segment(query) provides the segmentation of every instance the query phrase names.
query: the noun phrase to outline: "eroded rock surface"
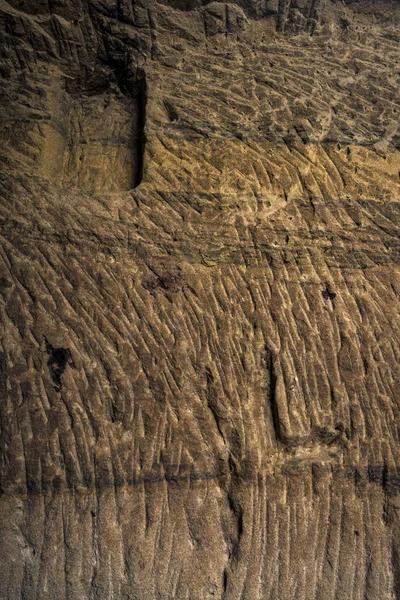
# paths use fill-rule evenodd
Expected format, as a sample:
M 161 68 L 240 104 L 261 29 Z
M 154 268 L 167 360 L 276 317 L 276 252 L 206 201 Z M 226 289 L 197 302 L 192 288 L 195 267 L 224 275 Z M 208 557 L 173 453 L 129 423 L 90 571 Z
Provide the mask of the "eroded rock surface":
M 0 314 L 0 599 L 47 600 L 395 600 L 400 595 L 400 453 L 399 449 L 400 351 L 400 203 L 399 110 L 400 4 L 394 1 L 242 0 L 236 4 L 195 0 L 45 0 L 0 0 L 1 46 Z

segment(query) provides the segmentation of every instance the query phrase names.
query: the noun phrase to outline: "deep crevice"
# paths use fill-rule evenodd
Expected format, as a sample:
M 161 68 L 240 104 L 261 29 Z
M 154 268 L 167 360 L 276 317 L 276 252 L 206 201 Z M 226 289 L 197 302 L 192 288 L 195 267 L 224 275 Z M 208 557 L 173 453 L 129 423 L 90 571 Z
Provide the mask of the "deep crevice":
M 136 176 L 134 184 L 135 188 L 139 186 L 143 179 L 144 163 L 144 156 L 146 140 L 145 132 L 147 100 L 148 96 L 147 83 L 144 71 L 138 73 L 137 86 L 137 96 L 138 118 L 137 127 L 138 125 L 137 160 L 137 165 Z
M 273 357 L 271 353 L 267 350 L 266 351 L 267 355 L 266 359 L 267 363 L 267 368 L 269 372 L 270 381 L 269 382 L 269 387 L 268 400 L 270 408 L 273 428 L 275 435 L 276 440 L 278 444 L 282 443 L 282 436 L 276 399 L 276 383 L 277 379 L 273 362 Z

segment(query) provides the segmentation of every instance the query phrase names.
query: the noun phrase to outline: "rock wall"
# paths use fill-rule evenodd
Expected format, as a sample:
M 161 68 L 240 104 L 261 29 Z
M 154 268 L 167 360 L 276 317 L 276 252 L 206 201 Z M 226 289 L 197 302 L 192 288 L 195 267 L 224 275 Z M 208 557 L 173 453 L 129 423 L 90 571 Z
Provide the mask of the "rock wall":
M 400 4 L 394 1 L 268 0 L 225 2 L 129 0 L 0 0 L 1 53 L 0 176 L 0 599 L 11 600 L 396 600 L 400 594 L 400 450 L 399 446 L 400 356 L 400 152 L 399 114 Z

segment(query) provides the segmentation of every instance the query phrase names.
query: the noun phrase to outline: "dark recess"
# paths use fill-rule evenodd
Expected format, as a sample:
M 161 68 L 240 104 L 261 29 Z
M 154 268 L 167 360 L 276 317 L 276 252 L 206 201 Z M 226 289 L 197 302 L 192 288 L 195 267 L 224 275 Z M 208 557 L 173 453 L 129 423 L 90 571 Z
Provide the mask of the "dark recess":
M 134 100 L 137 108 L 136 139 L 137 165 L 135 177 L 133 184 L 134 189 L 139 186 L 143 177 L 143 166 L 144 150 L 146 141 L 145 136 L 146 113 L 147 99 L 147 83 L 145 73 L 143 69 L 133 69 L 125 64 L 112 64 L 111 60 L 111 64 L 115 71 L 118 86 L 124 95 Z
M 146 115 L 147 99 L 148 95 L 147 90 L 147 83 L 144 72 L 138 72 L 137 83 L 137 95 L 138 117 L 138 154 L 137 159 L 138 161 L 136 175 L 135 187 L 138 187 L 142 181 L 143 177 L 144 157 L 144 153 L 146 140 L 145 133 Z
M 45 336 L 46 351 L 49 356 L 48 365 L 52 379 L 55 384 L 56 391 L 60 391 L 62 387 L 61 377 L 68 365 L 76 368 L 69 348 L 65 348 L 61 347 L 57 348 L 52 346 Z

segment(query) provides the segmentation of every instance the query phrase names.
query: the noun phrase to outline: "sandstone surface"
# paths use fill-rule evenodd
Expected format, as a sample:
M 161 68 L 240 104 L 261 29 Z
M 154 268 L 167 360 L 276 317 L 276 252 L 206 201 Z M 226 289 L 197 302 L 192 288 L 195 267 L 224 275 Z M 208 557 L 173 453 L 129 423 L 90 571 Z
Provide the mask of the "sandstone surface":
M 0 594 L 2 600 L 391 600 L 400 599 L 400 219 L 400 3 L 395 0 L 239 0 L 235 3 L 183 0 L 0 0 L 0 105 Z

